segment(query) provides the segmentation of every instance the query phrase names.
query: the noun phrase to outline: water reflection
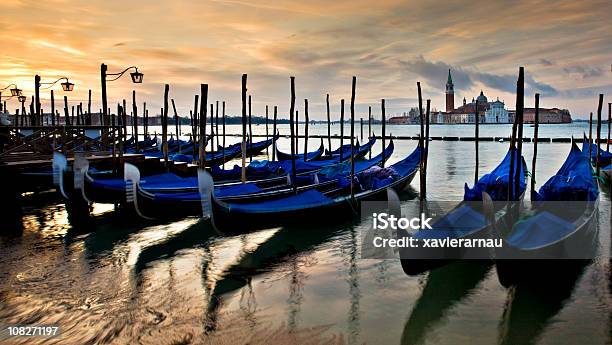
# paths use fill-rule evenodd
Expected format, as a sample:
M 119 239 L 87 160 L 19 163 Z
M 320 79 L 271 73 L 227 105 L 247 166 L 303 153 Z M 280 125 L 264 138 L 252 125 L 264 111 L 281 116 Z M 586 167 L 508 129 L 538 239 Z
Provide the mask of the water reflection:
M 421 294 L 404 326 L 401 338 L 401 344 L 421 344 L 425 342 L 427 334 L 439 324 L 453 307 L 471 296 L 478 285 L 487 275 L 492 266 L 490 262 L 481 262 L 475 261 L 455 262 L 428 272 L 425 285 L 422 290 Z
M 223 271 L 220 278 L 215 282 L 215 286 L 210 295 L 206 313 L 206 327 L 208 332 L 216 329 L 219 312 L 223 306 L 226 296 L 246 286 L 252 289 L 250 285 L 253 278 L 273 270 L 282 271 L 285 278 L 290 281 L 289 314 L 288 325 L 295 327 L 300 305 L 302 301 L 301 292 L 305 276 L 299 272 L 302 267 L 316 264 L 308 256 L 308 252 L 332 237 L 339 229 L 320 228 L 316 229 L 299 227 L 283 227 L 252 251 L 245 252 L 240 260 Z M 255 296 L 251 296 L 251 302 Z
M 509 288 L 499 328 L 499 344 L 507 345 L 520 344 L 536 344 L 544 330 L 552 323 L 554 318 L 564 307 L 569 300 L 579 279 L 588 265 L 584 262 L 564 263 L 566 269 L 563 274 L 552 280 L 540 281 L 536 284 L 524 284 Z
M 306 334 L 301 342 L 316 343 L 331 339 L 352 343 L 457 344 L 468 338 L 476 344 L 551 343 L 561 339 L 568 343 L 609 343 L 612 294 L 612 270 L 607 255 L 610 249 L 610 232 L 600 232 L 602 258 L 570 282 L 504 289 L 488 264 L 456 262 L 419 276 L 405 276 L 397 260 L 371 261 L 359 259 L 359 225 L 349 221 L 326 227 L 301 226 L 274 228 L 237 236 L 218 234 L 205 222 L 192 218 L 165 223 L 151 223 L 113 211 L 113 206 L 94 205 L 93 222 L 86 227 L 73 223 L 62 200 L 49 194 L 33 200 L 22 216 L 23 235 L 0 240 L 0 323 L 37 322 L 61 322 L 65 334 L 57 343 L 117 343 L 122 344 L 195 343 L 258 343 L 252 339 L 266 339 L 281 343 L 296 343 L 294 336 Z M 431 199 L 461 200 L 463 182 L 473 180 L 473 142 L 433 143 L 428 180 Z M 557 170 L 567 146 L 547 143 L 540 148 L 539 176 L 549 176 Z M 506 144 L 482 143 L 480 173 L 493 167 L 507 148 Z M 599 221 L 610 221 L 610 192 L 602 192 Z M 412 199 L 418 195 L 416 179 L 401 199 Z M 398 156 L 410 152 L 415 142 L 397 144 Z M 314 336 L 304 329 L 324 333 L 324 337 Z M 231 340 L 219 338 L 232 333 Z

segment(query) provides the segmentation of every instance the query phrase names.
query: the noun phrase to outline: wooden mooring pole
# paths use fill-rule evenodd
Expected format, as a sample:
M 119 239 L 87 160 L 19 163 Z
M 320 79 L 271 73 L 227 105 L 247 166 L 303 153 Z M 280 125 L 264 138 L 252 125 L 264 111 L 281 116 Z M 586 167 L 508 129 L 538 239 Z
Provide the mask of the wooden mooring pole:
M 136 101 L 136 94 L 135 90 L 133 90 L 132 95 L 132 102 L 133 124 L 133 136 L 135 140 L 135 148 L 137 154 L 139 151 L 138 120 L 138 113 Z
M 535 191 L 536 177 L 536 168 L 538 143 L 539 121 L 539 106 L 540 94 L 536 92 L 535 97 L 535 106 L 534 129 L 534 135 L 533 142 L 534 144 L 533 153 L 530 183 L 531 181 L 531 195 L 534 195 Z
M 329 94 L 326 94 L 326 103 L 327 123 L 327 132 L 328 144 L 328 148 L 330 152 L 332 151 L 331 140 L 331 128 L 330 109 L 329 98 Z
M 308 137 L 309 121 L 308 104 L 308 100 L 306 99 L 304 100 L 305 106 L 305 123 L 304 142 L 304 161 L 308 160 L 307 159 L 308 147 Z
M 343 159 L 343 147 L 344 129 L 344 107 L 345 109 L 344 103 L 344 99 L 341 99 L 340 119 L 340 161 L 344 160 Z
M 420 149 L 419 175 L 420 184 L 419 193 L 420 200 L 425 200 L 424 187 L 424 182 L 423 184 L 424 176 L 424 159 L 425 155 L 424 140 L 423 141 L 424 135 L 424 121 L 422 101 L 422 94 L 420 82 L 417 82 L 418 105 L 419 109 L 419 114 L 420 130 L 419 141 L 418 145 Z
M 206 166 L 206 142 L 207 144 L 206 133 L 207 104 L 208 94 L 208 84 L 201 84 L 200 106 L 199 123 L 199 167 L 204 170 Z
M 384 169 L 386 159 L 385 154 L 385 147 L 386 127 L 385 128 L 386 120 L 386 114 L 385 103 L 385 99 L 381 99 L 381 111 L 382 131 L 382 156 L 381 167 L 383 167 Z
M 479 177 L 479 113 L 478 100 L 476 100 L 475 103 L 475 165 L 474 186 L 477 182 Z
M 252 128 L 252 110 L 251 95 L 249 95 L 248 98 L 248 127 L 249 133 L 247 151 L 250 151 L 249 154 L 249 162 L 252 162 L 252 153 L 251 148 L 253 142 L 252 135 L 253 137 Z
M 355 109 L 355 96 L 356 82 L 356 78 L 357 77 L 353 76 L 352 81 L 350 110 L 351 114 L 351 137 L 350 141 L 351 147 L 351 155 L 350 159 L 351 165 L 351 174 L 350 176 L 351 182 L 350 186 L 351 190 L 351 200 L 355 201 L 354 200 L 354 182 L 355 168 L 354 153 L 355 155 L 354 148 L 354 139 L 355 135 L 354 131 Z
M 242 134 L 241 153 L 242 159 L 241 164 L 242 162 L 241 169 L 241 179 L 242 183 L 246 183 L 246 152 L 247 144 L 246 140 L 247 112 L 247 100 L 246 96 L 247 90 L 247 74 L 243 74 L 242 77 Z
M 604 95 L 603 94 L 599 94 L 599 98 L 597 116 L 597 124 L 596 131 L 597 129 L 596 138 L 596 146 L 597 150 L 596 155 L 596 176 L 599 176 L 600 172 L 600 149 L 601 129 L 602 111 Z
M 277 106 L 274 106 L 273 113 L 273 136 L 277 135 Z M 272 158 L 272 162 L 276 160 L 276 140 L 273 144 Z
M 294 194 L 297 193 L 296 174 L 295 156 L 296 152 L 296 148 L 294 137 L 295 133 L 294 132 L 294 123 L 295 101 L 295 77 L 291 75 L 290 80 L 291 97 L 290 104 L 290 123 L 291 145 L 291 160 L 292 168 L 291 175 L 292 173 L 291 179 L 291 183 L 293 190 Z
M 589 123 L 589 135 L 588 139 L 589 155 L 589 162 L 591 162 L 592 158 L 592 144 L 593 146 L 592 139 L 592 130 L 593 118 L 593 114 L 594 113 L 590 112 Z
M 612 103 L 608 103 L 608 121 L 607 144 L 606 151 L 609 152 L 610 152 L 610 147 L 611 133 L 612 113 Z
M 265 125 L 266 141 L 269 140 L 269 108 L 267 104 L 265 107 Z M 266 158 L 269 159 L 269 151 L 268 147 L 270 146 L 266 146 Z
M 368 137 L 370 136 L 374 136 L 371 125 L 372 117 L 372 111 L 371 106 L 368 106 Z M 372 156 L 372 152 L 370 149 L 369 154 L 369 158 L 370 160 Z
M 168 102 L 169 98 L 169 85 L 165 83 L 164 92 L 164 106 L 162 116 L 162 149 L 165 167 L 169 169 L 168 160 L 168 145 L 167 139 L 168 130 L 167 132 L 168 118 L 168 111 L 169 106 Z
M 222 161 L 222 169 L 224 169 L 225 165 L 225 156 L 226 136 L 226 126 L 225 128 L 226 122 L 226 118 L 225 101 L 223 101 L 222 104 L 222 129 L 223 133 L 221 151 L 222 149 L 222 157 L 224 157 Z

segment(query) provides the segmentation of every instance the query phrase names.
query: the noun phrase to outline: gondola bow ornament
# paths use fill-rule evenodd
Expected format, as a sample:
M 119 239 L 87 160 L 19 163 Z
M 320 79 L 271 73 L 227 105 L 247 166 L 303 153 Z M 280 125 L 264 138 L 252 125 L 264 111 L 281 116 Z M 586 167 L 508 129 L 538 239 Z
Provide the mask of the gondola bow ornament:
M 212 176 L 207 172 L 203 169 L 198 169 L 198 187 L 200 195 L 201 200 L 202 216 L 204 218 L 208 218 L 212 219 L 212 195 L 214 187 L 214 182 Z
M 63 177 L 64 173 L 67 168 L 67 161 L 66 157 L 62 154 L 58 152 L 54 152 L 53 157 L 53 161 L 52 165 L 53 169 L 53 180 L 55 185 L 59 187 L 61 193 L 64 198 L 69 199 L 64 189 L 63 181 Z
M 138 206 L 137 194 L 137 190 L 140 183 L 140 173 L 139 169 L 135 166 L 129 163 L 124 163 L 124 180 L 126 183 L 125 187 L 126 189 L 126 201 L 129 203 L 133 203 L 134 208 L 138 215 L 145 219 L 152 219 L 152 218 L 145 216 L 140 210 Z

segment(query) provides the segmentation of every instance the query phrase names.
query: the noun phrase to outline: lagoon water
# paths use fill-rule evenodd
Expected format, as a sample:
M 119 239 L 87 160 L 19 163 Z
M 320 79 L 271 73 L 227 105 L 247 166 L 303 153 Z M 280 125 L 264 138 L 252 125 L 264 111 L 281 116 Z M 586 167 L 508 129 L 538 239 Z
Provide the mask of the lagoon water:
M 494 265 L 478 262 L 455 263 L 417 276 L 405 276 L 398 260 L 368 260 L 360 258 L 359 221 L 349 219 L 341 225 L 318 227 L 280 227 L 233 236 L 222 235 L 194 217 L 168 223 L 148 222 L 114 213 L 111 205 L 94 205 L 96 221 L 85 229 L 72 226 L 63 202 L 54 193 L 27 197 L 21 237 L 0 238 L 0 324 L 58 324 L 63 335 L 48 339 L 12 339 L 13 343 L 79 344 L 96 343 L 136 344 L 174 344 L 210 342 L 243 343 L 273 343 L 338 341 L 353 344 L 612 344 L 612 270 L 610 262 L 610 232 L 599 231 L 599 256 L 581 271 L 568 277 L 567 284 L 544 286 L 539 289 L 505 288 L 499 284 Z M 433 200 L 461 200 L 464 182 L 474 182 L 474 143 L 431 141 L 428 174 L 428 199 Z M 559 168 L 570 148 L 568 143 L 540 144 L 536 180 L 540 185 Z M 508 143 L 481 142 L 479 169 L 481 175 L 495 167 L 507 149 Z M 582 137 L 586 124 L 541 125 L 539 137 Z M 473 126 L 431 126 L 431 136 L 473 136 Z M 411 152 L 417 141 L 396 141 L 390 164 Z M 600 195 L 599 224 L 610 223 L 610 192 Z M 481 126 L 481 136 L 508 136 L 510 125 Z M 387 126 L 387 132 L 396 135 L 417 135 L 419 126 Z M 415 198 L 419 187 L 418 176 L 402 199 Z M 310 125 L 310 134 L 326 134 L 327 125 Z M 532 144 L 524 144 L 524 155 L 530 166 Z M 279 140 L 279 149 L 289 152 L 288 139 Z M 252 126 L 255 133 L 265 133 L 265 125 Z M 318 147 L 319 139 L 309 140 L 310 151 Z M 532 137 L 533 128 L 525 125 L 525 137 Z M 229 126 L 228 132 L 238 133 L 240 126 Z M 282 134 L 288 134 L 287 125 L 278 126 Z M 380 125 L 372 129 L 380 135 Z M 228 145 L 238 139 L 228 138 Z M 339 133 L 337 124 L 332 133 Z

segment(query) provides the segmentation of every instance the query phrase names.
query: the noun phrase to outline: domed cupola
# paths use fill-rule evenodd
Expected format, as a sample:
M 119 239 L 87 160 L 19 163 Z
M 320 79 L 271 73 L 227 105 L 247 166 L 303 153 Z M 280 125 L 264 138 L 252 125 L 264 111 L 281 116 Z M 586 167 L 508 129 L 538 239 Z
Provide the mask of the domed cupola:
M 488 103 L 488 99 L 487 98 L 484 94 L 482 90 L 481 90 L 480 94 L 477 98 L 478 103 L 480 104 L 484 104 Z

